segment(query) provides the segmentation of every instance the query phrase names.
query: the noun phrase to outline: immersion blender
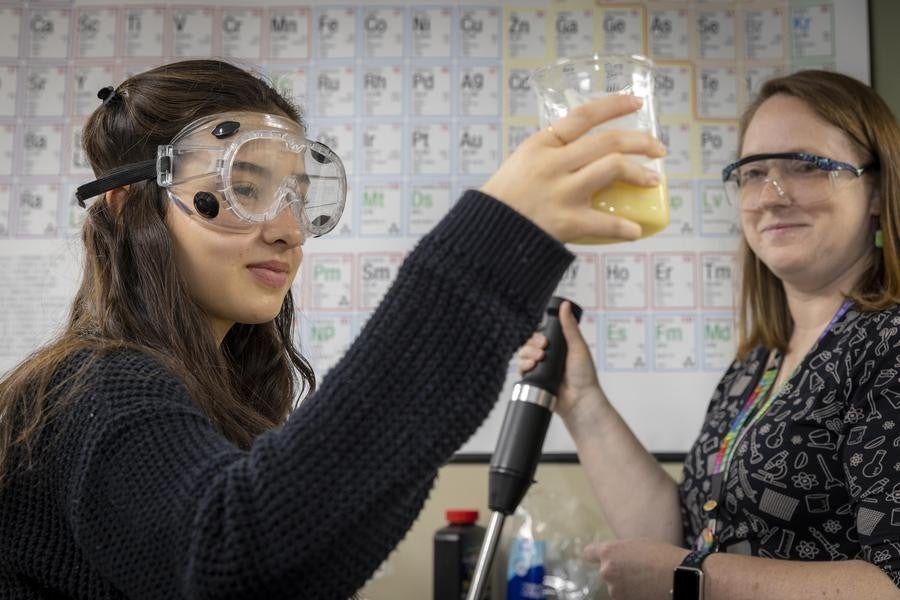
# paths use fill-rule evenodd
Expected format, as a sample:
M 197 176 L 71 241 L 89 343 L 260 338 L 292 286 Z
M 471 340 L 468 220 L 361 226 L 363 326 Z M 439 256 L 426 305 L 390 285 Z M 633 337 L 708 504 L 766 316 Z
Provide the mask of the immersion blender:
M 481 600 L 485 585 L 506 516 L 513 513 L 525 495 L 533 480 L 550 420 L 556 403 L 558 389 L 564 373 L 567 347 L 559 318 L 559 307 L 565 299 L 554 295 L 545 310 L 543 321 L 539 329 L 548 339 L 543 359 L 513 387 L 496 447 L 490 463 L 489 476 L 489 507 L 493 512 L 484 538 L 466 600 Z M 580 320 L 582 309 L 569 300 L 575 320 Z

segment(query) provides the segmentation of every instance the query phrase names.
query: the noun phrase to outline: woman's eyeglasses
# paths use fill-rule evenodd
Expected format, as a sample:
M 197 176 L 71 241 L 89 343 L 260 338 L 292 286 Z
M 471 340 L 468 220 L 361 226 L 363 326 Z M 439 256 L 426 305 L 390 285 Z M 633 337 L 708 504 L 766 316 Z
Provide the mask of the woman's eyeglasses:
M 779 200 L 791 202 L 804 207 L 828 200 L 840 187 L 858 178 L 865 172 L 877 169 L 875 165 L 856 167 L 847 163 L 808 153 L 769 153 L 747 156 L 725 167 L 722 174 L 726 194 L 730 202 L 745 211 L 755 211 L 760 209 L 765 194 L 774 194 Z

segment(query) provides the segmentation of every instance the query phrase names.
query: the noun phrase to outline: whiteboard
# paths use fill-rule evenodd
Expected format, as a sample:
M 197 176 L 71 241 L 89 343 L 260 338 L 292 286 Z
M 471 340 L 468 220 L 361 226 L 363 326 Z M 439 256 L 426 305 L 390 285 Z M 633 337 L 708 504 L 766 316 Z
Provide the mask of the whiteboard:
M 739 234 L 736 215 L 723 203 L 717 172 L 734 154 L 739 111 L 766 76 L 804 68 L 833 68 L 869 82 L 868 11 L 866 0 L 622 2 L 397 1 L 377 4 L 333 1 L 287 7 L 281 2 L 76 2 L 54 4 L 35 2 L 0 6 L 0 337 L 0 374 L 58 331 L 78 281 L 79 227 L 84 213 L 72 202 L 73 189 L 91 178 L 78 142 L 82 121 L 97 106 L 96 91 L 141 70 L 184 57 L 222 56 L 259 71 L 304 108 L 311 136 L 330 144 L 344 159 L 349 173 L 349 207 L 332 238 L 308 241 L 296 289 L 300 343 L 319 374 L 326 374 L 360 330 L 397 273 L 401 260 L 468 187 L 478 187 L 523 138 L 538 128 L 535 98 L 526 81 L 529 71 L 563 57 L 596 51 L 645 54 L 657 61 L 666 92 L 658 100 L 664 137 L 670 150 L 665 167 L 673 204 L 671 227 L 650 240 L 604 247 L 571 247 L 578 257 L 557 291 L 585 308 L 582 328 L 593 350 L 605 391 L 647 447 L 657 453 L 684 453 L 692 442 L 715 383 L 730 360 L 734 345 L 735 251 Z M 491 416 L 461 450 L 460 457 L 479 457 L 492 452 L 515 375 L 511 361 L 507 383 Z M 575 450 L 561 423 L 553 421 L 545 446 L 547 452 L 569 454 Z

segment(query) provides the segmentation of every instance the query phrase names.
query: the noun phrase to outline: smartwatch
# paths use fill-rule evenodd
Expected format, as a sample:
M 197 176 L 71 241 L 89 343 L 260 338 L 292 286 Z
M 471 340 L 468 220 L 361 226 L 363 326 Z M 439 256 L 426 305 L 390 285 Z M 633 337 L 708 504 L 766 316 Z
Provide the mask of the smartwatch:
M 673 580 L 672 595 L 672 600 L 704 600 L 704 574 L 701 568 L 702 562 L 712 553 L 708 550 L 693 550 L 687 555 L 679 566 L 675 568 Z

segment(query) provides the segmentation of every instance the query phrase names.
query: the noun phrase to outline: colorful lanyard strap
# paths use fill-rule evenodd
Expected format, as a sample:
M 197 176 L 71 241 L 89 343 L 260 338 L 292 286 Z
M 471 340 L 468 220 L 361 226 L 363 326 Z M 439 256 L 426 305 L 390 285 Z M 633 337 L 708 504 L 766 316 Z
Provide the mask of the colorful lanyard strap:
M 756 409 L 756 413 L 748 426 L 752 426 L 768 410 L 777 394 L 769 392 L 780 368 L 781 356 L 774 351 L 769 354 L 768 363 L 758 383 L 733 421 L 720 446 L 712 472 L 712 482 L 710 498 L 703 505 L 703 510 L 708 516 L 707 526 L 703 529 L 695 544 L 696 550 L 707 553 L 713 551 L 716 544 L 715 534 L 717 510 L 723 481 L 735 446 L 734 442 L 740 436 L 749 415 Z
M 723 485 L 733 454 L 736 444 L 742 433 L 748 430 L 764 416 L 778 396 L 778 391 L 773 391 L 772 387 L 781 365 L 781 355 L 773 350 L 769 355 L 766 367 L 756 386 L 733 421 L 722 441 L 713 466 L 710 498 L 703 505 L 703 510 L 708 516 L 707 525 L 695 541 L 695 550 L 708 553 L 716 548 L 716 538 L 717 512 L 720 502 Z M 817 340 L 817 345 L 835 323 L 847 312 L 852 304 L 849 300 L 845 300 Z M 752 418 L 747 422 L 752 413 Z

